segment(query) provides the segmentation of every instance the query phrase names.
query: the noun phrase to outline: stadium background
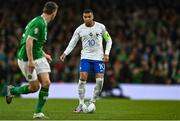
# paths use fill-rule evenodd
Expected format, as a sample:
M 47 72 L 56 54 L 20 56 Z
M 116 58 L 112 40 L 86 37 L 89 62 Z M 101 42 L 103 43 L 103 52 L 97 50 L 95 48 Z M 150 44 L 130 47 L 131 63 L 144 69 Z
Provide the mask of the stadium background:
M 60 7 L 58 14 L 54 21 L 49 25 L 48 32 L 48 40 L 45 46 L 45 51 L 52 55 L 53 61 L 51 65 L 52 70 L 51 77 L 52 82 L 63 83 L 70 83 L 77 82 L 79 77 L 78 72 L 79 60 L 81 47 L 81 43 L 79 42 L 76 47 L 68 57 L 65 63 L 59 62 L 59 56 L 65 49 L 74 31 L 82 22 L 82 12 L 84 8 L 92 8 L 95 15 L 95 21 L 105 24 L 112 38 L 113 42 L 112 50 L 110 56 L 110 62 L 106 66 L 105 82 L 104 89 L 111 89 L 119 86 L 119 84 L 147 84 L 145 85 L 153 84 L 157 85 L 161 84 L 166 85 L 180 84 L 180 8 L 180 4 L 179 0 L 153 0 L 145 0 L 147 1 L 139 0 L 87 0 L 56 0 Z M 16 53 L 20 38 L 24 28 L 28 21 L 36 16 L 41 14 L 41 10 L 44 4 L 47 0 L 26 0 L 26 3 L 22 0 L 2 0 L 0 6 L 0 95 L 5 95 L 4 89 L 7 84 L 19 85 L 23 82 L 26 82 L 19 69 L 16 60 Z M 94 82 L 93 74 L 89 74 L 88 82 Z
M 55 20 L 49 25 L 48 40 L 45 46 L 45 51 L 52 55 L 53 61 L 51 64 L 52 71 L 51 76 L 52 83 L 49 96 L 70 97 L 74 96 L 77 99 L 49 99 L 43 111 L 50 119 L 57 120 L 130 120 L 134 119 L 139 120 L 180 120 L 180 72 L 180 0 L 53 0 L 59 4 L 60 8 L 59 12 Z M 120 95 L 116 95 L 121 98 L 108 97 L 97 101 L 96 106 L 96 112 L 92 114 L 73 114 L 72 110 L 76 107 L 78 102 L 77 97 L 78 68 L 81 46 L 80 41 L 64 63 L 59 61 L 59 56 L 65 49 L 74 31 L 82 22 L 82 10 L 87 7 L 93 9 L 95 16 L 95 20 L 105 24 L 113 40 L 113 45 L 110 57 L 110 62 L 106 66 L 105 82 L 103 91 L 108 96 L 116 96 L 112 91 L 120 91 Z M 16 97 L 13 101 L 11 105 L 6 104 L 3 96 L 5 95 L 6 85 L 10 84 L 17 85 L 26 82 L 17 65 L 16 58 L 16 53 L 21 35 L 28 21 L 36 16 L 41 14 L 41 10 L 44 4 L 47 0 L 1 0 L 0 5 L 0 120 L 32 120 L 32 116 L 34 108 L 37 103 L 37 99 L 32 99 L 33 96 L 37 98 L 38 93 L 25 95 L 22 95 L 23 98 Z M 92 73 L 91 73 L 88 79 L 86 97 L 91 96 L 95 80 Z M 24 96 L 29 96 L 31 99 L 24 99 Z M 122 98 L 127 96 L 132 100 Z

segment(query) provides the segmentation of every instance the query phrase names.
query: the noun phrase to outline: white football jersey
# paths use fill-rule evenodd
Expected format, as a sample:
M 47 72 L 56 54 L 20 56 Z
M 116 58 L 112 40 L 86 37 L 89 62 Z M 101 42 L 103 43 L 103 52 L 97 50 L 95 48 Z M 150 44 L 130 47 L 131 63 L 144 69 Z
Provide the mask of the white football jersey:
M 84 24 L 80 25 L 75 31 L 72 37 L 68 46 L 64 52 L 67 55 L 72 51 L 76 44 L 77 44 L 78 40 L 81 40 L 82 42 L 81 59 L 99 60 L 102 60 L 104 55 L 103 46 L 103 36 L 106 41 L 106 47 L 105 54 L 109 55 L 112 44 L 112 42 L 111 38 L 106 30 L 105 26 L 103 24 L 96 22 L 95 23 L 92 27 L 88 27 Z

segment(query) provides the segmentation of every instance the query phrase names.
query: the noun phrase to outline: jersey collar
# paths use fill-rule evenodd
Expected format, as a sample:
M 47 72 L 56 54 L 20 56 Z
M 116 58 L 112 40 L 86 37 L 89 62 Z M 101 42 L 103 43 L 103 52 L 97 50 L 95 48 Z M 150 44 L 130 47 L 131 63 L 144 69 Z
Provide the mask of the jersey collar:
M 45 24 L 47 25 L 47 23 L 43 16 L 41 14 L 41 16 L 43 19 Z

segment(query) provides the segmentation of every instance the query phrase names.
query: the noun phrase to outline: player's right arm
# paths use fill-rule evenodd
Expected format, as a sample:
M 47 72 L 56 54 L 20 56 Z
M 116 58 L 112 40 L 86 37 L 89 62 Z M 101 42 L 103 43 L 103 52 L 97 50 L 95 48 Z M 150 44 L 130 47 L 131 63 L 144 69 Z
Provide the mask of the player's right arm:
M 31 74 L 32 73 L 35 67 L 33 56 L 33 41 L 38 41 L 38 36 L 40 33 L 42 24 L 40 23 L 36 23 L 35 20 L 33 24 L 32 22 L 29 26 L 28 24 L 29 28 L 28 26 L 26 31 L 27 31 L 26 35 L 27 33 L 26 46 L 26 50 L 28 61 L 28 70 Z
M 32 51 L 33 45 L 33 38 L 29 36 L 28 37 L 26 41 L 26 49 L 28 60 L 28 70 L 31 74 L 32 73 L 35 67 L 33 57 Z
M 63 54 L 60 56 L 60 60 L 64 62 L 65 59 L 68 54 L 71 54 L 69 53 L 73 50 L 77 43 L 80 38 L 79 34 L 78 29 L 76 29 L 67 47 Z

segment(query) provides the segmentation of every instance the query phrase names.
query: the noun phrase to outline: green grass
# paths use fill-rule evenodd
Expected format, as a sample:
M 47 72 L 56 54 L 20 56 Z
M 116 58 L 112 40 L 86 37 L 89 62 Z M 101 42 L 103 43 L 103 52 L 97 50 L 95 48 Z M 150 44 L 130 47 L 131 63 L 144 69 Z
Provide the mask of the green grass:
M 138 100 L 134 100 L 112 99 L 102 99 L 97 101 L 96 106 L 97 110 L 92 114 L 83 114 L 85 113 L 76 114 L 72 113 L 72 111 L 76 106 L 78 102 L 78 100 L 68 99 L 49 99 L 46 104 L 44 108 L 44 113 L 53 120 L 96 120 L 94 119 L 101 120 L 114 120 L 123 119 L 123 120 L 127 119 L 129 120 L 133 119 L 140 120 L 148 120 L 152 119 L 161 120 L 180 120 L 180 101 L 156 101 Z M 32 119 L 32 115 L 37 101 L 36 99 L 27 99 L 15 98 L 12 103 L 11 105 L 6 104 L 4 98 L 0 98 L 0 120 L 5 120 L 9 119 L 24 120 L 28 119 L 28 120 Z

